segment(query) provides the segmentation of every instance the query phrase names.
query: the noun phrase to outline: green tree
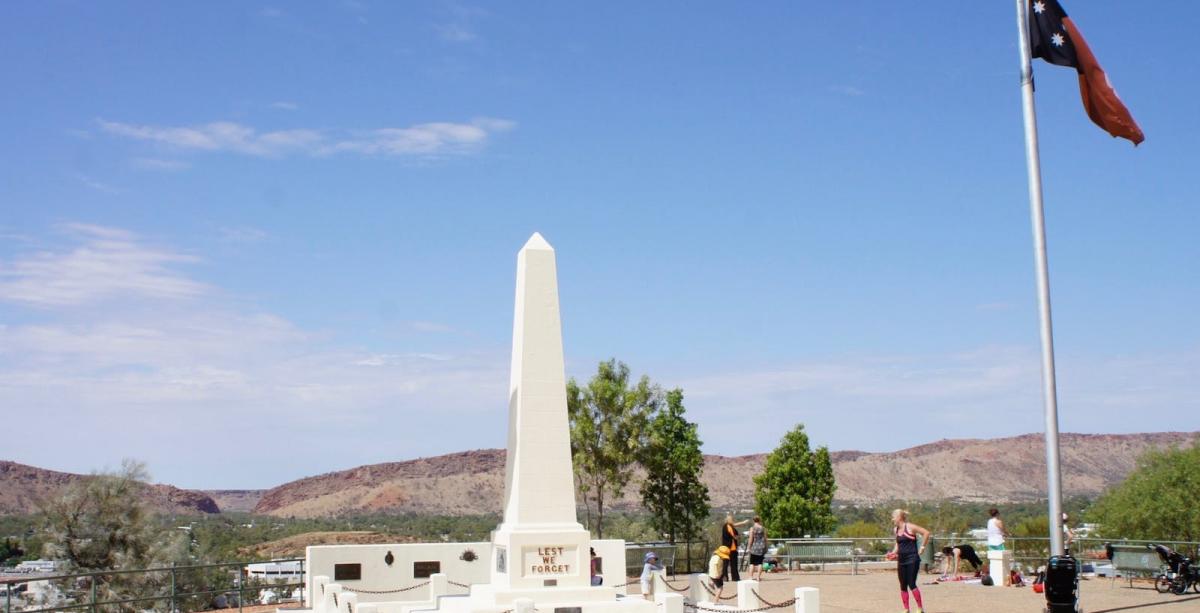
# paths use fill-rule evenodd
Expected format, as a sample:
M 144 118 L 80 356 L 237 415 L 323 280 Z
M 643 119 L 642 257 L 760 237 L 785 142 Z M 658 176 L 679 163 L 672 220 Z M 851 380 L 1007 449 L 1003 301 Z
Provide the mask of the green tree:
M 836 536 L 844 538 L 884 538 L 888 537 L 888 531 L 886 527 L 876 522 L 868 522 L 860 520 L 852 523 L 839 525 L 836 531 Z
M 148 568 L 170 561 L 173 543 L 166 537 L 143 503 L 143 494 L 148 476 L 143 464 L 126 459 L 119 472 L 98 474 L 75 482 L 43 505 L 46 539 L 42 549 L 49 558 L 64 561 L 67 572 L 89 572 Z M 96 592 L 98 600 L 120 600 L 145 591 L 153 578 L 141 573 L 102 575 L 97 578 Z M 130 611 L 140 608 L 131 603 L 118 607 Z
M 8 566 L 11 560 L 15 561 L 20 559 L 26 554 L 20 543 L 20 542 L 12 538 L 6 538 L 0 542 L 0 566 Z
M 1102 533 L 1107 537 L 1114 538 L 1177 540 L 1193 541 L 1200 540 L 1200 476 L 1200 444 L 1184 449 L 1150 450 L 1139 458 L 1136 469 L 1120 484 L 1101 497 L 1087 514 L 1089 520 L 1100 524 Z
M 645 443 L 647 424 L 657 411 L 661 396 L 661 391 L 644 376 L 635 384 L 631 385 L 629 367 L 613 359 L 599 364 L 598 373 L 582 388 L 572 378 L 567 385 L 567 393 L 573 463 L 578 485 L 590 520 L 593 510 L 596 517 L 595 532 L 602 539 L 605 503 L 620 496 L 633 474 L 634 466 Z
M 647 473 L 641 488 L 643 505 L 651 515 L 651 522 L 660 534 L 666 534 L 670 541 L 698 537 L 710 512 L 708 488 L 700 481 L 704 462 L 696 425 L 684 419 L 683 392 L 677 388 L 667 392 L 665 406 L 649 421 L 647 443 L 643 451 L 641 462 Z
M 755 477 L 755 509 L 775 535 L 788 536 L 818 535 L 830 531 L 836 523 L 832 508 L 832 500 L 836 487 L 831 461 L 827 448 L 823 446 L 812 451 L 804 427 L 801 423 L 784 436 L 779 446 L 767 456 L 763 472 Z

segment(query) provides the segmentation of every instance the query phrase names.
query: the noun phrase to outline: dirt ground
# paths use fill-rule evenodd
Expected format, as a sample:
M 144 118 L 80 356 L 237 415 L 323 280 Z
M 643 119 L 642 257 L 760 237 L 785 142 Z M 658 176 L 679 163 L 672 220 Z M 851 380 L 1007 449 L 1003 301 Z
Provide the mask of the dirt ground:
M 898 612 L 902 610 L 898 592 L 898 583 L 894 572 L 875 571 L 855 576 L 845 574 L 785 573 L 770 574 L 760 585 L 759 593 L 766 600 L 778 602 L 791 598 L 796 587 L 817 587 L 820 591 L 821 612 L 826 613 L 852 612 L 859 613 Z M 1044 595 L 1033 592 L 1030 587 L 987 587 L 977 583 L 958 582 L 934 583 L 935 575 L 922 575 L 919 582 L 927 613 L 1036 613 L 1044 610 Z M 1200 594 L 1190 592 L 1186 595 L 1158 594 L 1149 582 L 1135 582 L 1131 589 L 1127 580 L 1099 578 L 1081 581 L 1081 606 L 1084 613 L 1200 613 Z M 725 596 L 732 593 L 726 584 Z M 635 583 L 630 589 L 638 590 Z M 678 576 L 673 582 L 682 581 Z

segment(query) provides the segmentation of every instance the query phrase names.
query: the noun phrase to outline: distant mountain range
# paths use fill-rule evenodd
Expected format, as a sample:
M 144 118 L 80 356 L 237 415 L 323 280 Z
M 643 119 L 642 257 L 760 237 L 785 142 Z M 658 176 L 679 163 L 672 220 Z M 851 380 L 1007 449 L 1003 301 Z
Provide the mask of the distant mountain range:
M 0 515 L 33 513 L 38 511 L 40 503 L 58 494 L 73 482 L 91 478 L 91 476 L 60 472 L 0 460 Z M 201 492 L 181 489 L 170 485 L 157 484 L 147 487 L 144 493 L 145 502 L 156 512 L 170 514 L 185 514 L 218 513 L 220 508 L 213 498 Z
M 377 464 L 300 479 L 268 490 L 236 490 L 190 491 L 157 484 L 148 490 L 147 500 L 156 510 L 175 513 L 213 513 L 221 511 L 246 511 L 283 517 L 312 517 L 376 513 L 463 514 L 500 513 L 504 483 L 504 450 L 490 449 L 463 452 L 399 462 Z M 868 504 L 899 500 L 945 500 L 1002 502 L 1030 501 L 1046 497 L 1043 436 L 1031 434 L 1008 438 L 944 440 L 886 454 L 855 451 L 832 452 L 839 503 Z M 1061 448 L 1064 494 L 1095 496 L 1123 479 L 1134 468 L 1137 457 L 1148 449 L 1192 445 L 1200 441 L 1200 432 L 1112 435 L 1063 434 Z M 746 509 L 753 506 L 753 477 L 762 470 L 766 454 L 731 457 L 708 455 L 703 476 L 715 509 Z M 36 512 L 37 502 L 84 475 L 55 472 L 0 460 L 0 514 Z M 610 508 L 633 509 L 641 507 L 637 493 L 640 476 Z

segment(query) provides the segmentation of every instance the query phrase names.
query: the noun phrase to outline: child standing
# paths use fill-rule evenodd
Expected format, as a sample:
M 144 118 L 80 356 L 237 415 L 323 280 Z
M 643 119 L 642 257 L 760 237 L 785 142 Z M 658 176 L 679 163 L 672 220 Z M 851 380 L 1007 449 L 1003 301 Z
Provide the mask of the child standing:
M 646 599 L 653 599 L 654 593 L 654 588 L 653 573 L 664 570 L 662 565 L 658 564 L 658 559 L 656 553 L 652 552 L 645 553 L 644 564 L 640 578 L 641 588 L 641 592 Z

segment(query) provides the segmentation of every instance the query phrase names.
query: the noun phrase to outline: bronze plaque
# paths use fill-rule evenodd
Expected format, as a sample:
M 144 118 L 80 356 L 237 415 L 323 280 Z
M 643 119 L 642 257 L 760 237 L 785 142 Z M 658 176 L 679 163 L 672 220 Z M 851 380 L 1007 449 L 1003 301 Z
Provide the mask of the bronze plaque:
M 334 571 L 334 581 L 355 580 L 361 580 L 361 564 L 335 564 Z
M 434 574 L 440 573 L 440 561 L 418 561 L 413 563 L 413 574 L 414 578 L 427 578 Z

